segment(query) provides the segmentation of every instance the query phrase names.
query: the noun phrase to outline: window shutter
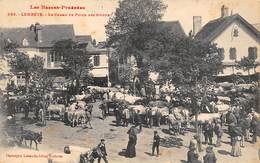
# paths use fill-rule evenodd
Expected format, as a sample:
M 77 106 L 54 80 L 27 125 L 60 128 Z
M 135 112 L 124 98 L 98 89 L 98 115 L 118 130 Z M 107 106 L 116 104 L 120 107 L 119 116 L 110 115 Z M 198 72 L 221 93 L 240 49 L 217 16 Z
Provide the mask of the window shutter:
M 47 66 L 50 66 L 51 62 L 51 53 L 47 53 Z
M 236 55 L 236 48 L 230 48 L 229 52 L 230 54 L 229 58 L 230 56 L 230 60 L 236 60 L 237 56 Z
M 255 60 L 257 57 L 257 48 L 255 47 L 249 47 L 248 50 L 248 57 L 251 59 Z

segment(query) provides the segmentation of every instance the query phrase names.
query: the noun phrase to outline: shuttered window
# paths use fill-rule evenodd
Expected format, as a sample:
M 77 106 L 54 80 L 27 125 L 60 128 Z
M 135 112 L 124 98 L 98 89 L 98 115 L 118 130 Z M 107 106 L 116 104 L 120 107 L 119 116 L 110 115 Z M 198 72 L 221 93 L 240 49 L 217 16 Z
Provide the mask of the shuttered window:
M 231 54 L 229 56 L 230 60 L 236 60 L 237 58 L 236 52 L 236 48 L 230 48 L 229 53 Z
M 100 56 L 94 56 L 94 66 L 100 66 Z
M 248 50 L 248 56 L 250 59 L 254 59 L 254 61 L 257 57 L 257 48 L 255 47 L 249 47 Z
M 219 54 L 222 60 L 224 60 L 225 56 L 224 54 L 225 52 L 224 48 L 219 48 L 218 50 L 218 54 Z

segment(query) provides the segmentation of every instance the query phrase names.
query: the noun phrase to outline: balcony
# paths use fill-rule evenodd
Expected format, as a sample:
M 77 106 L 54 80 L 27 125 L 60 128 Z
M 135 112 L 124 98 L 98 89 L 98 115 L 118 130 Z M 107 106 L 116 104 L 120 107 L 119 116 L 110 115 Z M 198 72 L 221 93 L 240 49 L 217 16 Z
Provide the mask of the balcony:
M 55 62 L 51 62 L 47 63 L 46 69 L 62 69 L 62 63 L 64 62 L 60 62 L 56 61 Z

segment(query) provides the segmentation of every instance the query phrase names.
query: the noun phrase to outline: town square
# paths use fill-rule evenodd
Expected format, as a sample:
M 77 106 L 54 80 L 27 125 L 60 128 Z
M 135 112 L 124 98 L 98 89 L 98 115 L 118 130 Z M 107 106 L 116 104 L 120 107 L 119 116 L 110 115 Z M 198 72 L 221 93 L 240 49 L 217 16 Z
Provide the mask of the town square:
M 259 71 L 260 28 L 259 15 L 254 14 L 260 5 L 258 0 L 252 0 L 248 2 L 228 0 L 221 1 L 191 0 L 187 1 L 173 0 L 100 0 L 89 2 L 82 1 L 72 2 L 43 2 L 51 9 L 51 13 L 40 11 L 41 4 L 27 1 L 26 6 L 32 6 L 28 11 L 18 10 L 23 13 L 38 12 L 41 16 L 23 16 L 13 10 L 10 20 L 0 25 L 0 163 L 96 163 L 147 163 L 255 163 L 260 161 L 260 104 Z M 90 13 L 77 10 L 76 15 L 71 7 L 67 13 L 57 6 L 89 6 L 98 6 Z M 22 20 L 25 22 L 15 25 L 11 23 Z M 17 5 L 25 5 L 21 1 Z M 65 15 L 58 17 L 49 15 Z M 183 11 L 184 7 L 190 11 Z

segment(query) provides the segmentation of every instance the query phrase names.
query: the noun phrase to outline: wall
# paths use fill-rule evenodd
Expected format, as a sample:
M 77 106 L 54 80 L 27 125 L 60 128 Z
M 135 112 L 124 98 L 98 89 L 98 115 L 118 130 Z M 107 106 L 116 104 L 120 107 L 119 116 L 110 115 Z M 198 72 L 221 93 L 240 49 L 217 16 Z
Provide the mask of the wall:
M 20 48 L 17 50 L 24 52 L 24 53 L 29 55 L 30 58 L 34 58 L 32 57 L 37 56 L 44 58 L 44 68 L 47 68 L 47 59 L 48 49 L 41 49 L 41 50 L 37 48 Z
M 215 42 L 219 48 L 224 48 L 225 54 L 224 52 L 225 57 L 223 62 L 226 63 L 230 64 L 234 64 L 234 60 L 230 60 L 229 57 L 229 51 L 230 47 L 236 47 L 237 61 L 240 61 L 242 57 L 247 56 L 248 56 L 248 48 L 251 47 L 257 47 L 257 61 L 259 61 L 260 57 L 260 50 L 259 37 L 257 40 L 257 37 L 246 27 L 238 21 L 234 21 L 231 25 L 224 30 L 218 37 L 213 40 L 214 44 Z M 232 74 L 233 72 L 232 68 L 228 68 L 224 69 L 224 74 L 227 75 Z M 232 37 L 232 35 L 234 28 L 238 28 L 238 37 Z M 234 68 L 234 73 L 235 73 L 239 72 L 245 75 L 248 73 L 243 71 L 242 71 L 235 69 Z M 251 70 L 250 73 L 254 73 L 254 70 Z
M 100 52 L 96 55 L 100 56 L 100 65 L 98 66 L 94 66 L 92 70 L 89 72 L 92 73 L 93 77 L 106 77 L 106 76 L 108 77 L 109 76 L 108 65 L 108 58 L 107 51 L 102 51 Z M 92 55 L 90 59 L 92 60 L 92 64 L 94 65 L 94 55 Z

